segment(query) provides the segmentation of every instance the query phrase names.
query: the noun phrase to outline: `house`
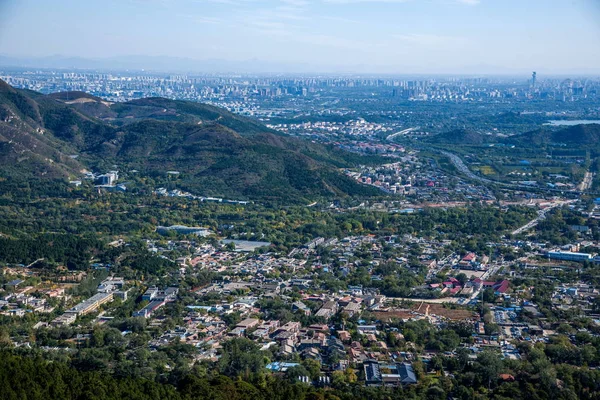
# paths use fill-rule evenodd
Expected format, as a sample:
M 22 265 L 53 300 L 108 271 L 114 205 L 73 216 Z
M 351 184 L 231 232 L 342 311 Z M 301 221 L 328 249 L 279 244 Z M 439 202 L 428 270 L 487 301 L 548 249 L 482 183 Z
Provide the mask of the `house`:
M 150 301 L 154 299 L 158 294 L 159 293 L 159 289 L 156 287 L 149 287 L 142 296 L 142 300 L 146 301 Z
M 280 323 L 278 320 L 272 320 L 268 321 L 264 321 L 258 328 L 260 330 L 265 330 L 269 332 L 267 333 L 271 333 L 273 332 L 279 327 Z
M 359 325 L 357 328 L 358 332 L 362 334 L 366 334 L 370 333 L 375 334 L 377 333 L 377 326 L 375 325 Z
M 154 300 L 147 304 L 143 309 L 133 312 L 133 317 L 141 317 L 148 318 L 157 310 L 165 305 L 167 303 L 163 300 Z
M 398 368 L 398 372 L 400 376 L 400 380 L 402 385 L 417 384 L 418 381 L 415 374 L 411 364 L 407 363 L 400 363 L 396 364 Z
M 301 340 L 299 344 L 297 345 L 297 349 L 298 351 L 302 351 L 308 348 L 320 348 L 324 346 L 324 341 L 317 339 L 304 339 L 306 340 Z
M 355 314 L 359 314 L 361 310 L 361 305 L 362 304 L 358 303 L 351 302 L 344 307 L 342 311 L 345 314 L 349 317 L 351 317 L 355 315 Z
M 349 343 L 351 340 L 351 336 L 349 332 L 347 331 L 338 331 L 337 333 L 340 340 L 345 343 Z
M 345 358 L 346 354 L 346 350 L 342 341 L 334 337 L 330 337 L 327 341 L 326 345 L 326 351 L 327 357 L 332 358 L 330 357 L 339 358 Z
M 337 302 L 333 301 L 328 301 L 317 311 L 318 312 L 314 315 L 318 317 L 324 317 L 322 318 L 328 319 L 330 318 L 337 313 L 338 307 L 338 306 Z
M 20 279 L 15 279 L 5 284 L 5 286 L 8 290 L 8 288 L 13 288 L 15 289 L 25 281 Z
M 499 377 L 503 382 L 513 382 L 515 381 L 515 377 L 513 375 L 507 374 L 500 374 Z
M 500 280 L 496 282 L 492 281 L 483 281 L 479 278 L 477 278 L 473 281 L 474 284 L 483 288 L 484 289 L 488 288 L 492 288 L 496 295 L 503 294 L 507 292 L 509 288 L 509 284 L 510 284 L 508 280 Z
M 418 382 L 411 364 L 407 363 L 380 363 L 379 361 L 372 359 L 368 359 L 363 362 L 363 366 L 365 374 L 365 381 L 367 386 L 382 386 L 395 387 L 413 384 Z
M 309 326 L 308 329 L 315 331 L 322 332 L 326 332 L 326 333 L 330 331 L 329 326 L 328 326 L 324 324 L 313 324 Z
M 238 326 L 231 330 L 227 335 L 230 336 L 235 337 L 239 337 L 243 336 L 246 331 L 246 329 Z
M 259 319 L 255 318 L 247 318 L 237 324 L 236 323 L 236 328 L 240 328 L 244 330 L 244 331 L 252 328 L 257 326 L 259 323 Z
M 459 263 L 459 267 L 463 269 L 473 269 L 476 267 L 477 261 L 477 256 L 473 253 L 468 253 L 461 259 Z
M 311 315 L 311 311 L 310 308 L 303 303 L 299 301 L 292 303 L 292 311 L 298 311 L 305 315 L 305 316 L 309 316 Z
M 278 354 L 281 356 L 286 356 L 284 357 L 290 356 L 294 354 L 294 348 L 288 344 L 282 344 L 280 347 Z
M 311 359 L 316 360 L 320 362 L 322 362 L 322 358 L 319 349 L 314 347 L 309 347 L 301 351 L 301 357 L 304 359 Z
M 369 307 L 373 306 L 376 302 L 376 298 L 372 296 L 368 296 L 364 298 L 363 299 L 363 305 L 364 303 L 366 307 Z
M 300 332 L 299 331 L 301 326 L 300 322 L 297 322 L 291 321 L 281 326 L 281 328 L 280 329 L 284 331 L 296 333 Z
M 379 362 L 375 360 L 364 360 L 363 366 L 365 377 L 365 384 L 368 386 L 382 386 L 383 381 L 380 369 Z

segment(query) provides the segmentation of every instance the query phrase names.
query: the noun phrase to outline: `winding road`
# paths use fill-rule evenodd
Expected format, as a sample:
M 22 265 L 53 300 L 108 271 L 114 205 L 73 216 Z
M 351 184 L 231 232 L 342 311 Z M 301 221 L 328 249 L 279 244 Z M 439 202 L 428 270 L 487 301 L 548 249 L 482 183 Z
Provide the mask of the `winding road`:
M 571 194 L 576 195 L 581 195 L 583 191 L 578 190 L 576 191 L 567 191 L 560 189 L 553 189 L 548 187 L 538 186 L 533 186 L 509 183 L 488 179 L 477 175 L 470 170 L 465 164 L 460 157 L 452 153 L 442 150 L 432 150 L 437 151 L 449 158 L 453 165 L 464 175 L 473 180 L 486 184 L 492 184 L 515 190 L 532 191 L 540 191 L 560 194 L 563 195 Z M 587 179 L 583 182 L 588 182 L 591 186 L 592 177 L 586 175 Z M 599 194 L 594 192 L 586 192 L 589 194 Z
M 534 227 L 542 220 L 546 218 L 546 214 L 551 210 L 562 205 L 574 202 L 576 200 L 566 200 L 564 201 L 558 201 L 554 203 L 550 206 L 542 210 L 538 210 L 538 216 L 523 226 L 511 232 L 512 235 L 516 235 L 526 231 Z

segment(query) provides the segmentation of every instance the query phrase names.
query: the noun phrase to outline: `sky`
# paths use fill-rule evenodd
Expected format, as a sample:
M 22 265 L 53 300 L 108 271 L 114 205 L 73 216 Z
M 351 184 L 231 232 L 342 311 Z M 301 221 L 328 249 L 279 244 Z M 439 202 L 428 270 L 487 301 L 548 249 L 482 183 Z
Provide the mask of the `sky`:
M 160 56 L 238 62 L 253 60 L 277 65 L 283 72 L 310 67 L 317 71 L 353 71 L 399 73 L 519 72 L 536 70 L 542 73 L 600 72 L 600 0 L 51 0 L 0 0 L 0 54 L 13 57 L 43 57 L 59 55 L 68 57 L 103 58 L 130 56 Z

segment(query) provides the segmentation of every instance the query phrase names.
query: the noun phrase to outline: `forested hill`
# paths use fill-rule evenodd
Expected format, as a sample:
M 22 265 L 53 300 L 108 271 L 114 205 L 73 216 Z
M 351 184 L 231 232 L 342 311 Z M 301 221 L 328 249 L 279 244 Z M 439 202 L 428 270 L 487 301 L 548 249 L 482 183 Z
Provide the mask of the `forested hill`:
M 532 131 L 501 138 L 497 136 L 483 133 L 467 129 L 459 129 L 428 137 L 425 141 L 432 144 L 438 144 L 461 145 L 472 146 L 485 145 L 498 142 L 526 147 L 536 147 L 542 145 L 555 145 L 559 144 L 580 147 L 591 148 L 600 151 L 600 124 L 583 124 L 560 128 L 547 126 Z
M 597 149 L 600 147 L 600 124 L 583 124 L 568 127 L 557 130 L 545 127 L 534 131 L 512 136 L 506 139 L 507 142 L 528 146 L 534 146 L 554 144 L 567 144 L 573 146 L 584 146 Z
M 273 199 L 302 202 L 321 196 L 379 195 L 376 189 L 360 185 L 341 173 L 339 169 L 353 165 L 358 156 L 335 149 L 280 134 L 255 121 L 213 106 L 198 103 L 157 98 L 140 99 L 124 103 L 111 103 L 82 92 L 72 92 L 47 95 L 13 88 L 0 80 L 0 162 L 3 176 L 18 176 L 22 178 L 78 178 L 84 170 L 103 171 L 116 168 L 123 172 L 135 169 L 142 175 L 155 177 L 165 176 L 168 170 L 180 171 L 179 188 L 199 194 L 250 199 Z

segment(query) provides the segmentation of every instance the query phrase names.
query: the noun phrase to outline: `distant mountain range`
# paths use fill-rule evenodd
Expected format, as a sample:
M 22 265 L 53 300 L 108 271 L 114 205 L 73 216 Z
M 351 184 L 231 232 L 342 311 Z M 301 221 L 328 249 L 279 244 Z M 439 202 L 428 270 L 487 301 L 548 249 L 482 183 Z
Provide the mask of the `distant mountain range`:
M 115 71 L 123 70 L 163 72 L 171 73 L 176 72 L 218 72 L 227 73 L 234 72 L 263 73 L 289 71 L 300 72 L 315 72 L 315 66 L 301 63 L 285 63 L 267 62 L 255 59 L 235 61 L 231 61 L 215 59 L 198 60 L 189 58 L 179 57 L 151 56 L 138 56 L 134 55 L 103 58 L 90 58 L 57 56 L 41 57 L 12 57 L 0 55 L 0 66 L 36 68 L 96 70 Z
M 100 171 L 112 169 L 114 164 L 124 171 L 135 169 L 148 176 L 164 177 L 169 170 L 179 170 L 181 188 L 197 194 L 227 196 L 239 198 L 302 201 L 321 196 L 375 195 L 381 193 L 373 188 L 360 185 L 340 172 L 339 168 L 354 165 L 356 161 L 365 162 L 359 156 L 333 148 L 280 134 L 254 121 L 213 106 L 192 102 L 170 100 L 162 98 L 150 98 L 112 104 L 101 99 L 82 92 L 73 92 L 44 95 L 30 91 L 15 89 L 0 80 L 0 177 L 42 178 L 79 177 L 84 169 Z
M 438 75 L 498 75 L 527 76 L 532 72 L 528 69 L 520 69 L 484 64 L 458 66 L 441 70 L 437 66 L 425 67 L 421 65 L 406 64 L 400 65 L 376 65 L 372 63 L 358 64 L 351 64 L 343 63 L 334 65 L 300 62 L 280 62 L 255 59 L 238 60 L 206 59 L 202 60 L 184 57 L 132 55 L 128 55 L 99 58 L 74 57 L 58 55 L 43 57 L 17 57 L 6 55 L 0 55 L 0 67 L 37 68 L 77 70 L 118 71 L 140 71 L 170 73 L 253 73 L 257 74 L 276 73 L 325 73 L 348 74 L 389 74 L 408 77 Z M 573 71 L 545 71 L 538 69 L 538 72 L 548 75 L 596 74 L 600 71 L 597 67 Z

